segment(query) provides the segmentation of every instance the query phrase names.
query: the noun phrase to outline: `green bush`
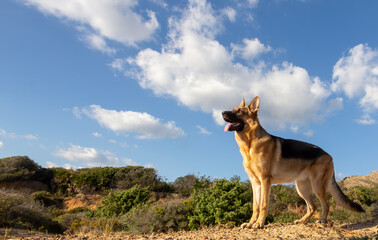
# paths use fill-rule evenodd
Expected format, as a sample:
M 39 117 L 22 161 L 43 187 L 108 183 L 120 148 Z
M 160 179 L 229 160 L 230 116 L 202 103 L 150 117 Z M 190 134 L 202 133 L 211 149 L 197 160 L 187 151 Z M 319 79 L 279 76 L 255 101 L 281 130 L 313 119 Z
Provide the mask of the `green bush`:
M 246 183 L 243 183 L 238 180 L 228 181 L 224 179 L 219 180 L 215 180 L 212 186 L 206 189 L 195 192 L 192 197 L 191 208 L 191 212 L 189 216 L 189 227 L 192 229 L 196 229 L 203 225 L 208 226 L 208 225 L 223 224 L 231 222 L 238 225 L 246 221 L 251 217 L 252 211 L 252 194 L 250 185 Z
M 105 239 L 103 238 L 113 232 L 117 232 L 122 231 L 126 229 L 122 224 L 118 217 L 104 217 L 90 218 L 84 215 L 80 214 L 76 214 L 74 215 L 65 215 L 61 220 L 62 224 L 69 227 L 68 231 L 72 234 L 77 233 L 85 234 L 89 233 L 92 235 L 104 235 L 99 239 Z
M 51 170 L 43 168 L 36 163 L 27 156 L 16 156 L 0 159 L 0 181 L 4 181 L 8 182 L 20 180 L 33 180 L 42 182 L 49 185 L 53 177 L 53 174 Z
M 169 230 L 173 230 L 177 231 L 189 228 L 188 227 L 189 221 L 187 217 L 189 211 L 189 207 L 187 202 L 179 200 L 175 200 L 167 202 L 160 202 L 153 204 L 148 204 L 140 205 L 131 209 L 123 218 L 123 224 L 127 226 L 127 230 L 133 233 L 139 234 L 143 234 L 155 232 L 166 232 Z
M 71 180 L 75 185 L 78 188 L 85 192 L 92 193 L 98 191 L 102 191 L 107 190 L 115 186 L 115 175 L 119 168 L 109 167 L 97 167 L 95 168 L 90 168 L 80 169 L 76 170 L 76 174 L 73 175 Z
M 183 177 L 180 177 L 175 180 L 173 184 L 173 187 L 176 193 L 178 193 L 184 196 L 188 196 L 193 193 L 195 185 L 198 184 L 199 180 L 195 175 L 191 174 Z
M 0 197 L 0 227 L 6 227 L 26 229 L 33 230 L 46 231 L 52 233 L 61 233 L 65 230 L 58 222 L 53 220 L 49 213 L 49 209 L 46 208 L 28 198 L 24 197 Z
M 378 201 L 378 186 L 375 186 L 370 188 L 357 186 L 353 188 L 348 191 L 348 195 L 351 196 L 352 199 L 363 205 L 371 206 L 373 204 Z
M 77 174 L 77 172 L 71 169 L 70 170 L 61 168 L 52 168 L 51 171 L 53 172 L 53 176 L 54 176 L 52 185 L 53 189 L 52 189 L 54 193 L 58 193 L 60 195 L 67 195 L 74 194 L 76 191 L 74 184 L 71 179 Z
M 139 166 L 128 166 L 124 167 L 118 169 L 117 173 L 115 175 L 116 183 L 116 187 L 120 189 L 129 189 L 137 185 L 141 187 L 149 187 L 150 191 L 161 192 L 172 192 L 172 187 L 161 179 L 157 174 L 156 170 L 152 168 L 146 168 Z
M 364 205 L 363 207 L 366 212 L 367 213 L 363 213 L 353 212 L 339 206 L 334 207 L 329 213 L 329 220 L 340 223 L 359 223 L 374 220 L 374 211 L 378 208 L 378 204 L 376 201 L 376 203 L 371 205 L 371 206 Z
M 274 185 L 271 189 L 270 201 L 268 207 L 268 214 L 271 216 L 269 221 L 278 222 L 290 222 L 299 219 L 298 212 L 293 213 L 290 209 L 296 209 L 302 206 L 306 206 L 305 202 L 298 194 L 294 185 Z M 304 207 L 301 209 L 305 209 Z
M 147 202 L 148 198 L 150 197 L 150 193 L 148 188 L 140 188 L 139 186 L 135 186 L 130 189 L 124 191 L 114 192 L 110 192 L 102 201 L 103 205 L 98 208 L 95 213 L 95 216 L 102 216 L 106 217 L 119 216 L 128 212 L 130 209 L 139 204 Z
M 52 206 L 58 208 L 62 208 L 63 206 L 63 198 L 56 196 L 55 196 L 48 192 L 42 191 L 38 192 L 34 192 L 31 196 L 32 199 L 37 202 L 41 204 L 46 207 L 50 207 Z

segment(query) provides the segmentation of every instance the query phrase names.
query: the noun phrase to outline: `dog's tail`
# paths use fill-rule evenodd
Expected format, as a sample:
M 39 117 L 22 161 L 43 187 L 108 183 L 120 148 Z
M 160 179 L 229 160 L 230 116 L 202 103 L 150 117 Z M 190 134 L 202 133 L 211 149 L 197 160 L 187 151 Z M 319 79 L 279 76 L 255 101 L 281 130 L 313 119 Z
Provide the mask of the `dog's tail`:
M 348 209 L 352 211 L 359 212 L 365 212 L 363 208 L 358 204 L 350 200 L 342 191 L 336 182 L 334 174 L 330 182 L 329 183 L 329 191 L 337 203 L 341 205 L 343 207 Z

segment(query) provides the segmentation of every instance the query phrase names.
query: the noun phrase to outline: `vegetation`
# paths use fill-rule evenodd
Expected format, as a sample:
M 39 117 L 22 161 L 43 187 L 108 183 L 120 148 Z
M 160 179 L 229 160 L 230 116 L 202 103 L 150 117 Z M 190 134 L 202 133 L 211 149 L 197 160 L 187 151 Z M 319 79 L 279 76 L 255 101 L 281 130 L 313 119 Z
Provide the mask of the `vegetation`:
M 248 220 L 251 216 L 252 212 L 252 208 L 251 204 L 252 200 L 252 192 L 249 184 L 243 183 L 238 180 L 229 181 L 225 179 L 215 180 L 212 186 L 206 189 L 200 190 L 194 193 L 191 200 L 191 213 L 189 216 L 189 227 L 192 229 L 196 229 L 202 226 L 221 224 L 225 224 L 231 222 L 238 225 Z
M 150 195 L 149 189 L 145 188 L 140 188 L 139 186 L 135 186 L 130 189 L 122 191 L 116 192 L 111 192 L 103 199 L 102 203 L 103 205 L 98 208 L 95 215 L 99 216 L 110 217 L 114 216 L 115 217 L 125 214 L 131 210 L 131 209 L 139 204 L 146 203 Z
M 127 231 L 134 233 L 143 233 L 162 232 L 166 232 L 171 229 L 176 231 L 186 229 L 188 229 L 189 221 L 187 217 L 190 211 L 190 207 L 188 201 L 177 199 L 172 201 L 164 202 L 158 202 L 141 205 L 137 206 L 139 207 L 132 208 L 130 212 L 124 216 L 122 220 L 122 224 Z
M 234 177 L 229 180 L 223 179 L 212 180 L 208 177 L 199 177 L 192 174 L 177 178 L 174 182 L 170 183 L 159 177 L 155 169 L 132 166 L 117 168 L 113 167 L 93 168 L 74 170 L 68 170 L 60 168 L 47 169 L 40 166 L 27 157 L 11 157 L 0 159 L 0 183 L 11 183 L 17 181 L 31 180 L 40 182 L 49 186 L 50 192 L 41 191 L 26 195 L 19 192 L 15 194 L 4 189 L 0 191 L 0 227 L 19 228 L 59 233 L 67 230 L 71 232 L 88 232 L 109 233 L 113 231 L 126 231 L 134 233 L 144 233 L 199 229 L 201 227 L 214 225 L 237 226 L 250 219 L 252 212 L 252 191 L 249 181 L 242 182 L 239 177 Z M 290 185 L 277 185 L 272 187 L 267 222 L 292 222 L 306 214 L 306 205 L 302 198 L 298 195 L 294 186 Z M 355 187 L 344 191 L 350 198 L 363 206 L 367 213 L 363 214 L 354 213 L 339 207 L 331 199 L 331 210 L 328 220 L 343 223 L 351 223 L 364 221 L 372 218 L 372 212 L 378 205 L 378 186 L 369 188 L 363 187 Z M 87 206 L 81 206 L 68 211 L 64 209 L 65 201 L 69 198 L 78 198 L 78 196 L 90 196 L 87 194 L 98 194 L 102 195 L 102 201 L 94 211 Z
M 53 233 L 62 233 L 64 229 L 61 224 L 56 221 L 53 216 L 49 209 L 27 197 L 8 197 L 0 196 L 0 226 L 5 227 L 20 228 L 34 230 L 45 231 Z
M 0 182 L 10 182 L 20 180 L 32 180 L 39 181 L 48 185 L 50 185 L 50 183 L 53 178 L 53 172 L 49 169 L 43 168 L 36 163 L 27 156 L 17 156 L 15 157 L 4 158 L 0 160 Z

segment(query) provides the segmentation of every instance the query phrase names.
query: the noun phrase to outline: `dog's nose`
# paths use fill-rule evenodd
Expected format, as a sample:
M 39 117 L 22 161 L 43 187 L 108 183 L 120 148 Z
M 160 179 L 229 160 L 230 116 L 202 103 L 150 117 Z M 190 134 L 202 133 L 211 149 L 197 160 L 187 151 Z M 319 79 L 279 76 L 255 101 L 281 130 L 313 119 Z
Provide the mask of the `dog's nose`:
M 223 111 L 222 114 L 223 117 L 225 117 L 229 116 L 230 112 L 231 111 Z

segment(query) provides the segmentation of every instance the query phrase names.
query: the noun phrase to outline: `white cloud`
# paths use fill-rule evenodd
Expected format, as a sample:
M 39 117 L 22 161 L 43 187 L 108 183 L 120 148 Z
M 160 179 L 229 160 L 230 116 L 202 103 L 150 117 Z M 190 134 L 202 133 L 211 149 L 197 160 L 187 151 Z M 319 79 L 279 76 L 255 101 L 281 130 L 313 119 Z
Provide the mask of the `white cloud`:
M 4 137 L 5 138 L 14 139 L 18 139 L 20 138 L 30 140 L 38 140 L 38 137 L 34 135 L 30 134 L 26 135 L 19 135 L 15 133 L 11 133 L 4 131 L 6 130 L 0 129 L 0 136 Z
M 242 57 L 243 58 L 247 60 L 256 58 L 262 54 L 265 53 L 272 51 L 272 49 L 270 46 L 266 46 L 260 42 L 260 40 L 256 38 L 252 39 L 243 39 L 243 45 L 241 45 L 231 44 L 232 49 L 234 54 L 237 55 L 241 55 Z
M 128 166 L 139 166 L 141 165 L 129 158 L 123 158 L 124 165 L 125 164 Z
M 359 102 L 362 109 L 366 112 L 371 112 L 378 109 L 378 50 L 370 48 L 367 44 L 360 44 L 350 49 L 347 55 L 339 59 L 333 69 L 333 77 L 332 90 L 335 92 L 344 92 L 348 98 L 360 98 Z
M 4 144 L 1 140 L 0 142 L 0 147 L 1 149 L 4 145 Z
M 345 178 L 347 176 L 345 174 L 341 172 L 337 172 L 335 178 L 336 176 L 336 180 L 339 181 Z
M 50 161 L 46 162 L 47 168 L 58 168 L 61 167 L 57 164 L 53 162 L 48 162 Z M 63 164 L 63 166 L 61 166 L 62 168 L 67 169 L 77 169 L 81 167 L 74 166 L 70 164 Z
M 248 0 L 249 5 L 252 7 L 256 7 L 259 1 L 260 0 Z
M 113 61 L 113 62 L 109 64 L 108 65 L 112 68 L 119 71 L 123 71 L 124 70 L 123 63 L 124 65 L 124 60 L 119 58 L 118 58 L 114 60 Z
M 19 137 L 14 133 L 9 133 L 2 129 L 0 129 L 0 136 L 7 138 L 14 139 Z
M 151 163 L 146 164 L 144 167 L 147 168 L 151 168 L 156 169 L 154 165 Z
M 236 13 L 235 9 L 231 8 L 232 7 L 228 7 L 224 9 L 223 8 L 223 13 L 231 22 L 235 22 L 236 18 Z
M 96 132 L 92 133 L 93 136 L 98 137 L 102 137 L 102 134 L 98 133 L 99 132 Z
M 195 126 L 199 129 L 199 133 L 203 135 L 211 135 L 211 132 L 210 132 L 203 127 L 199 125 Z
M 64 158 L 68 160 L 81 163 L 89 167 L 108 166 L 117 165 L 119 161 L 117 157 L 112 153 L 108 151 L 98 150 L 94 148 L 89 148 L 71 144 L 68 148 L 59 148 L 54 154 L 55 156 Z
M 303 133 L 303 134 L 308 137 L 312 137 L 314 134 L 315 133 L 311 130 L 308 130 Z
M 68 170 L 73 169 L 74 170 L 79 169 L 82 167 L 78 167 L 70 164 L 63 164 L 62 168 L 63 166 L 63 168 Z
M 339 110 L 343 108 L 343 99 L 341 98 L 335 98 L 330 100 L 329 100 L 327 104 L 327 109 L 325 109 L 329 112 L 331 112 Z
M 293 133 L 298 133 L 299 127 L 297 126 L 291 126 L 290 129 Z
M 38 140 L 38 137 L 30 134 L 29 135 L 21 136 L 24 138 L 30 140 Z
M 72 112 L 76 118 L 80 119 L 81 117 L 81 111 L 78 107 L 74 107 L 72 110 Z
M 47 168 L 54 168 L 59 167 L 57 164 L 49 161 L 46 162 Z
M 191 0 L 187 9 L 182 15 L 181 19 L 170 19 L 169 42 L 163 46 L 160 52 L 150 49 L 145 49 L 139 52 L 133 63 L 138 67 L 137 74 L 140 85 L 144 88 L 151 89 L 157 96 L 170 96 L 180 103 L 192 109 L 196 109 L 212 114 L 217 123 L 224 124 L 220 113 L 238 105 L 243 97 L 251 99 L 257 95 L 261 97 L 261 116 L 265 122 L 274 128 L 284 128 L 288 123 L 300 124 L 305 122 L 317 120 L 322 118 L 321 111 L 326 108 L 326 101 L 330 94 L 328 87 L 318 78 L 311 77 L 305 69 L 286 62 L 272 67 L 267 67 L 262 60 L 257 63 L 248 67 L 236 62 L 232 53 L 215 39 L 216 34 L 223 29 L 221 18 L 215 14 L 210 4 L 203 0 Z M 256 47 L 244 52 L 248 56 L 258 55 L 262 50 L 266 51 L 270 50 L 257 39 L 246 41 L 245 48 L 250 45 Z
M 116 53 L 116 49 L 113 48 L 108 46 L 105 40 L 101 35 L 95 34 L 91 34 L 89 33 L 84 36 L 83 40 L 88 43 L 89 47 L 90 48 L 101 51 L 101 52 L 106 54 L 111 55 Z
M 364 91 L 365 89 L 365 95 L 361 98 L 360 102 L 359 102 L 362 107 L 366 111 L 370 112 L 378 109 L 378 78 L 374 80 L 377 82 L 373 84 L 375 85 L 366 85 Z
M 36 7 L 41 13 L 52 15 L 65 21 L 67 20 L 72 21 L 78 25 L 79 30 L 85 34 L 88 38 L 87 40 L 92 47 L 111 54 L 115 50 L 106 46 L 105 38 L 134 46 L 138 42 L 151 39 L 159 24 L 154 12 L 149 10 L 146 11 L 146 16 L 136 12 L 135 8 L 138 4 L 138 1 L 132 0 L 117 1 L 111 0 L 108 1 L 100 0 L 20 0 L 26 5 Z
M 376 123 L 376 120 L 371 117 L 370 114 L 365 114 L 360 117 L 362 118 L 355 120 L 359 123 L 365 125 L 371 125 Z
M 88 108 L 84 108 L 78 111 L 78 108 L 74 108 L 74 113 L 80 112 L 80 114 L 84 114 L 91 118 L 96 120 L 100 125 L 118 133 L 121 132 L 133 132 L 139 134 L 138 138 L 142 139 L 146 139 L 167 138 L 165 137 L 176 138 L 185 136 L 185 132 L 180 128 L 176 127 L 175 122 L 171 121 L 164 123 L 159 119 L 147 113 L 136 112 L 130 111 L 121 111 L 111 110 L 105 109 L 100 106 L 96 105 L 92 105 Z

